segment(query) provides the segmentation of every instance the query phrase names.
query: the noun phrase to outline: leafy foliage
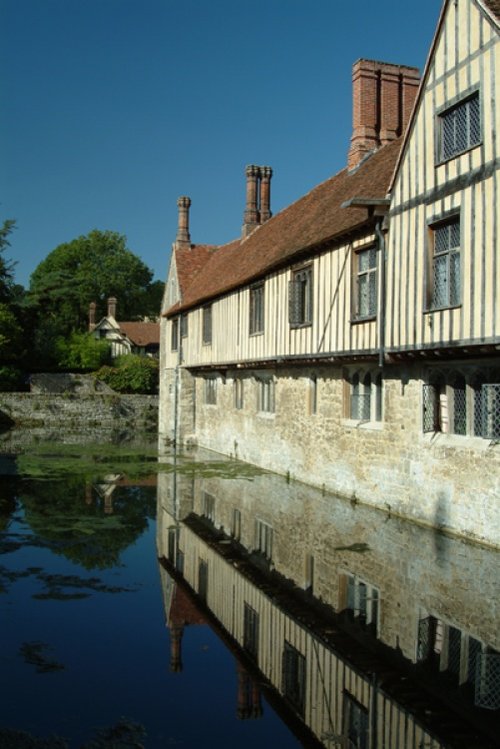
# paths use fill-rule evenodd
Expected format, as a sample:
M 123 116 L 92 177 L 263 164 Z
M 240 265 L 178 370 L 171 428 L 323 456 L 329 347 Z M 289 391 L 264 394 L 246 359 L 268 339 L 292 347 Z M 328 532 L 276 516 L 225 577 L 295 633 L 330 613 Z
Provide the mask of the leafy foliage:
M 107 299 L 112 295 L 118 299 L 120 319 L 135 319 L 142 316 L 158 314 L 156 282 L 152 285 L 152 272 L 126 245 L 126 238 L 117 232 L 93 230 L 88 235 L 79 237 L 54 249 L 37 267 L 31 277 L 30 290 L 31 301 L 40 309 L 39 329 L 55 330 L 57 336 L 67 336 L 74 330 L 83 331 L 87 326 L 89 303 L 96 302 L 96 319 L 105 314 Z
M 96 372 L 96 378 L 104 382 L 117 392 L 124 393 L 137 393 L 156 394 L 158 386 L 158 361 L 149 357 L 134 355 L 131 354 L 117 358 L 115 367 L 105 366 Z
M 23 389 L 24 381 L 24 375 L 20 369 L 9 365 L 0 366 L 0 392 L 15 392 Z
M 9 236 L 15 227 L 16 221 L 8 218 L 0 228 L 0 302 L 10 301 L 14 284 L 13 277 L 13 273 L 14 263 L 7 260 L 2 256 L 4 252 L 10 245 Z
M 19 368 L 25 355 L 26 321 L 21 307 L 24 291 L 20 286 L 14 284 L 13 275 L 14 263 L 4 258 L 3 254 L 10 245 L 9 237 L 15 226 L 15 220 L 5 220 L 0 228 L 0 363 L 0 390 L 13 390 L 17 389 L 20 372 Z
M 56 342 L 56 346 L 58 358 L 58 363 L 61 367 L 74 370 L 95 370 L 107 363 L 110 358 L 110 344 L 104 340 L 98 340 L 86 333 L 74 332 L 70 334 L 69 340 L 62 338 L 58 338 Z

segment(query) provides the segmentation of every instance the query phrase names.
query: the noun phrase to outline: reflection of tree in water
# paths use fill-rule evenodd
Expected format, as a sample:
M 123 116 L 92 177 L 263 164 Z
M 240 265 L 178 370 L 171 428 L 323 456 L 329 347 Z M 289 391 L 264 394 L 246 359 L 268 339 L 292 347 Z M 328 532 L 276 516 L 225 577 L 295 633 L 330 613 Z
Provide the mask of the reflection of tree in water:
M 82 749 L 143 749 L 144 745 L 142 741 L 145 735 L 145 730 L 143 726 L 127 719 L 122 718 L 117 722 L 109 727 L 97 729 L 94 738 L 79 747 Z M 53 736 L 47 739 L 35 737 L 26 732 L 0 728 L 0 746 L 4 749 L 69 749 L 69 743 L 61 737 Z
M 73 477 L 63 481 L 27 482 L 23 485 L 23 494 L 19 497 L 25 510 L 25 519 L 33 531 L 44 542 L 49 542 L 53 551 L 88 569 L 102 569 L 118 564 L 120 554 L 144 532 L 150 519 L 156 515 L 156 492 L 154 486 L 117 486 L 113 493 L 112 512 L 104 507 L 104 503 L 96 491 L 80 478 Z
M 16 479 L 12 477 L 1 475 L 0 482 L 0 531 L 4 531 L 8 526 L 12 516 L 16 508 L 16 494 L 15 490 L 16 484 Z

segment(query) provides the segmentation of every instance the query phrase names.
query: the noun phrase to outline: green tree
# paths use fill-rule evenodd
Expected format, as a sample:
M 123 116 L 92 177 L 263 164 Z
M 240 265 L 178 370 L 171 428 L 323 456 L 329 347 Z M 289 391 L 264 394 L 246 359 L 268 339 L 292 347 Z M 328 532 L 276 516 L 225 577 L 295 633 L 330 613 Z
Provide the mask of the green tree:
M 14 292 L 14 279 L 13 270 L 15 265 L 12 261 L 8 261 L 3 255 L 5 251 L 10 245 L 9 236 L 14 229 L 16 222 L 12 219 L 6 219 L 0 229 L 0 302 L 10 302 Z
M 106 313 L 107 297 L 114 296 L 118 299 L 118 317 L 123 320 L 137 319 L 149 313 L 145 302 L 149 292 L 156 293 L 152 279 L 152 272 L 126 245 L 126 237 L 115 232 L 94 230 L 87 235 L 79 237 L 54 249 L 37 267 L 31 276 L 30 289 L 31 301 L 39 308 L 38 336 L 40 345 L 46 328 L 52 336 L 68 336 L 73 330 L 86 330 L 90 302 L 97 302 L 97 320 Z
M 0 390 L 16 390 L 20 388 L 24 379 L 21 369 L 25 355 L 25 323 L 23 306 L 24 289 L 14 283 L 14 269 L 15 263 L 7 259 L 4 253 L 10 245 L 10 236 L 16 225 L 14 220 L 6 219 L 0 228 Z

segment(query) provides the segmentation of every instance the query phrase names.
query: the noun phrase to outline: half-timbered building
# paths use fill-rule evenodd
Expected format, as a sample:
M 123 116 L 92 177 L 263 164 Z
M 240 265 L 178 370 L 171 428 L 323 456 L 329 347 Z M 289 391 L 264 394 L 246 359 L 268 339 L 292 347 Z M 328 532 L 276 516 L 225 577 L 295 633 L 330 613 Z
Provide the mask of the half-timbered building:
M 270 206 L 271 168 L 251 165 L 246 171 L 246 204 L 241 238 L 220 247 L 192 244 L 189 231 L 190 198 L 178 200 L 179 221 L 163 303 L 160 400 L 160 440 L 198 444 L 416 520 L 499 544 L 500 446 L 500 360 L 498 146 L 499 107 L 496 89 L 500 74 L 498 37 L 499 3 L 495 0 L 445 0 L 421 83 L 414 68 L 361 59 L 353 67 L 353 131 L 346 168 L 273 217 Z

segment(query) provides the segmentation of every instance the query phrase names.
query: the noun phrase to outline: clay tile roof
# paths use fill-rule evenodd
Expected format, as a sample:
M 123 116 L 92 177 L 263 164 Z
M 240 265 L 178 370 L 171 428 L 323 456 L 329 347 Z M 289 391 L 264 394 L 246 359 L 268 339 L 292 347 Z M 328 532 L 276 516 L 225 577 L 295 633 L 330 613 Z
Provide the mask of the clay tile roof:
M 342 208 L 342 203 L 354 197 L 373 198 L 385 198 L 401 144 L 401 138 L 378 151 L 351 173 L 345 169 L 316 187 L 303 197 L 270 219 L 243 240 L 237 240 L 209 252 L 189 283 L 183 288 L 182 301 L 167 311 L 168 315 L 211 299 L 258 278 L 289 261 L 300 253 L 361 227 L 367 220 L 366 208 Z
M 144 346 L 152 344 L 159 344 L 160 332 L 160 328 L 159 323 L 151 322 L 119 322 L 120 331 L 129 338 L 131 342 L 138 346 Z
M 500 20 L 500 0 L 483 0 L 484 4 L 497 19 Z
M 206 263 L 209 257 L 217 247 L 213 245 L 193 245 L 189 248 L 181 249 L 176 249 L 176 261 L 178 281 L 182 296 L 185 291 L 192 282 L 199 271 Z

